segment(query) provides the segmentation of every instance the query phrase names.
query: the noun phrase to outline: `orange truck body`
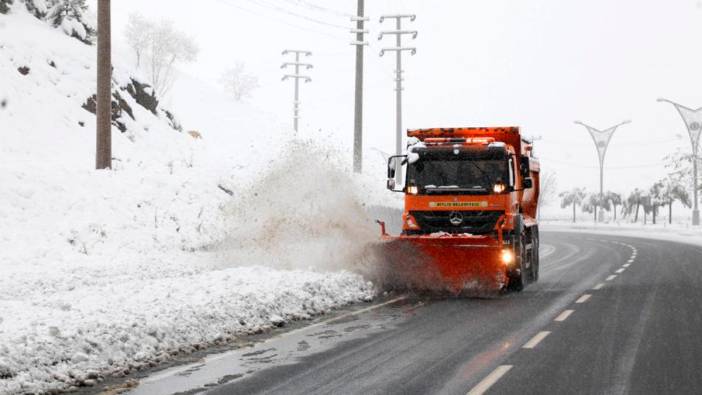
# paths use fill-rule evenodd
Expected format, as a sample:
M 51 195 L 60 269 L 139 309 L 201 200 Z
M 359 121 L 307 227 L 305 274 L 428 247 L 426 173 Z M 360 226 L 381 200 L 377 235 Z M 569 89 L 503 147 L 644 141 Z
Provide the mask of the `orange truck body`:
M 468 162 L 494 151 L 495 162 L 503 161 L 508 173 L 506 185 L 496 185 L 476 193 L 453 193 L 448 189 L 439 194 L 413 186 L 410 173 L 403 189 L 404 195 L 403 229 L 401 235 L 394 236 L 388 235 L 382 222 L 382 238 L 387 258 L 401 265 L 403 261 L 418 262 L 435 273 L 433 288 L 446 288 L 456 293 L 466 290 L 498 290 L 509 289 L 521 291 L 525 285 L 538 279 L 538 250 L 539 238 L 537 218 L 540 164 L 534 156 L 532 143 L 523 139 L 518 127 L 497 127 L 493 128 L 446 128 L 410 130 L 406 134 L 422 147 L 417 161 L 422 162 L 421 155 L 435 155 L 439 152 L 447 152 L 446 157 L 451 159 L 452 152 L 458 155 L 450 160 Z

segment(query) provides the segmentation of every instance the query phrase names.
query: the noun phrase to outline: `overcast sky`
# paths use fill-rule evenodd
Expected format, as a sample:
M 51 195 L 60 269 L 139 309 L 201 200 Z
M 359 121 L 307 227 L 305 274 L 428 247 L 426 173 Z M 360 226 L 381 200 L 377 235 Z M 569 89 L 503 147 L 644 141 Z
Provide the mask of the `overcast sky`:
M 657 178 L 665 175 L 661 158 L 677 149 L 691 149 L 684 125 L 672 106 L 655 102 L 661 96 L 695 107 L 702 106 L 702 54 L 698 41 L 702 34 L 702 9 L 698 0 L 488 0 L 370 0 L 366 12 L 371 17 L 369 47 L 366 52 L 365 145 L 391 152 L 394 146 L 394 56 L 377 56 L 383 44 L 376 39 L 380 30 L 393 28 L 378 24 L 379 15 L 390 13 L 415 13 L 418 20 L 405 26 L 419 31 L 418 39 L 406 44 L 418 47 L 416 56 L 405 56 L 404 127 L 519 125 L 527 136 L 542 136 L 537 147 L 544 169 L 558 173 L 559 190 L 582 185 L 593 191 L 598 188 L 597 153 L 585 129 L 572 123 L 577 119 L 602 129 L 628 119 L 634 121 L 614 134 L 606 164 L 606 189 L 624 192 L 634 187 L 647 187 Z M 315 69 L 310 72 L 315 81 L 302 87 L 302 112 L 304 127 L 333 131 L 341 143 L 351 145 L 353 124 L 353 77 L 354 55 L 348 15 L 355 11 L 355 0 L 121 0 L 113 2 L 115 37 L 119 40 L 128 15 L 136 11 L 153 18 L 172 19 L 180 28 L 192 34 L 202 49 L 197 63 L 187 66 L 184 70 L 213 85 L 225 69 L 242 60 L 260 80 L 262 86 L 251 102 L 285 118 L 291 116 L 292 85 L 280 81 L 281 50 L 288 48 L 312 50 Z

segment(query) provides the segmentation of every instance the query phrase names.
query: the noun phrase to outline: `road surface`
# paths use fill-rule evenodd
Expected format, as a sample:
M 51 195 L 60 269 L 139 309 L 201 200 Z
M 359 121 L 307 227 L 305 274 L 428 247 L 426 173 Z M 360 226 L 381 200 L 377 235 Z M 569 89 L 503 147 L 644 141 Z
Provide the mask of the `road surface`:
M 541 279 L 523 292 L 489 299 L 454 299 L 434 300 L 415 297 L 395 297 L 335 318 L 275 336 L 253 346 L 206 358 L 200 363 L 159 372 L 142 380 L 132 394 L 188 393 L 235 394 L 540 394 L 588 393 L 593 394 L 670 394 L 702 393 L 702 248 L 670 242 L 598 235 L 543 232 Z

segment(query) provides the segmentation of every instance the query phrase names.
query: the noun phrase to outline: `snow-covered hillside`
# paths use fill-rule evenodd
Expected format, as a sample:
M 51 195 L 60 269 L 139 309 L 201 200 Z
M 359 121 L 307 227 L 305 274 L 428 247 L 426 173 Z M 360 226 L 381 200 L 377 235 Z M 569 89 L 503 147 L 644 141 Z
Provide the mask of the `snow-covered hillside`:
M 349 176 L 344 156 L 326 146 L 321 135 L 314 141 L 289 138 L 274 116 L 246 105 L 229 102 L 220 94 L 186 77 L 174 91 L 173 113 L 183 115 L 184 131 L 177 130 L 162 106 L 148 108 L 136 101 L 145 79 L 116 57 L 113 89 L 122 100 L 113 132 L 114 171 L 93 171 L 95 118 L 86 108 L 95 86 L 95 49 L 29 13 L 21 0 L 15 0 L 8 13 L 0 16 L 0 244 L 0 393 L 45 392 L 92 384 L 106 375 L 119 374 L 168 358 L 172 354 L 329 311 L 338 306 L 372 298 L 375 290 L 363 276 L 365 249 L 379 233 L 364 207 L 385 202 L 382 182 Z M 195 139 L 187 131 L 196 129 L 203 138 Z

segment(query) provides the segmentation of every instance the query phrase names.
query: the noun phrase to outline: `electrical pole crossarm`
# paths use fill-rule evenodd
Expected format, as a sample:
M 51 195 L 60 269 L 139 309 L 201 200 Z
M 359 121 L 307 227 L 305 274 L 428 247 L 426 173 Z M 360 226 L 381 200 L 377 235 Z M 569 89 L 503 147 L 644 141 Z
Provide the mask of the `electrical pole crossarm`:
M 281 65 L 281 69 L 288 68 L 286 67 L 293 66 L 297 66 L 304 67 L 309 70 L 310 68 L 311 70 L 314 66 L 313 65 L 308 63 L 290 62 L 286 62 Z
M 310 82 L 312 81 L 311 77 L 302 75 L 287 74 L 282 77 L 282 81 L 285 81 L 289 79 L 302 79 L 306 81 L 304 82 Z
M 380 40 L 386 35 L 412 35 L 412 39 L 416 39 L 418 35 L 418 31 L 412 30 L 396 30 L 394 31 L 384 31 L 380 32 L 378 39 L 379 40 Z
M 383 48 L 380 52 L 380 56 L 384 56 L 386 52 L 399 52 L 408 51 L 413 55 L 415 55 L 417 51 L 415 47 L 401 47 L 397 48 Z
M 301 54 L 307 56 L 311 56 L 312 54 L 312 52 L 305 50 L 293 50 L 287 49 L 282 52 L 282 55 L 287 55 L 291 53 L 297 54 Z
M 385 19 L 402 19 L 409 18 L 411 22 L 412 21 L 415 21 L 416 17 L 416 15 L 412 14 L 397 14 L 393 15 L 384 15 L 380 17 L 380 23 L 383 23 Z

